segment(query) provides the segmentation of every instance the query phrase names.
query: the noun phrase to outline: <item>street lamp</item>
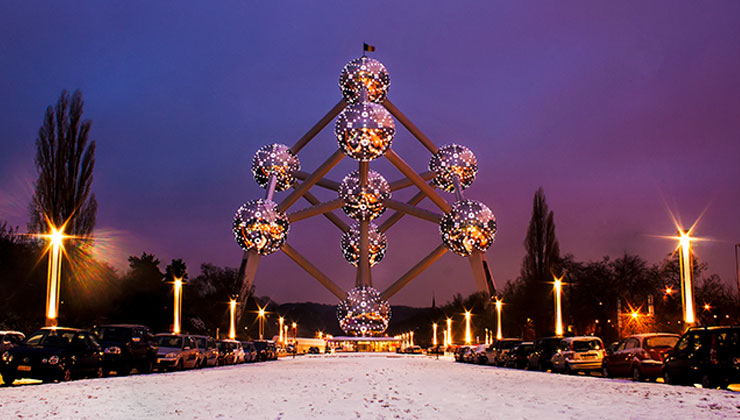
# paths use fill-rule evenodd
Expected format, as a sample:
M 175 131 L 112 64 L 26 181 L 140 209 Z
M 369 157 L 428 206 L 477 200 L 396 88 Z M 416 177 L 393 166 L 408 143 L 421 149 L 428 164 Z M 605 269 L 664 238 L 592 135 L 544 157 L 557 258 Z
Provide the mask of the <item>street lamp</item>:
M 295 357 L 297 350 L 297 323 L 293 321 L 292 326 L 294 339 L 293 346 L 293 356 Z
M 266 313 L 264 308 L 258 307 L 258 314 L 259 332 L 260 340 L 262 340 L 264 335 L 264 329 L 265 313 Z
M 229 337 L 232 341 L 236 339 L 236 325 L 235 318 L 237 302 L 236 298 L 232 297 L 229 302 L 230 314 L 230 322 Z
M 562 314 L 561 305 L 562 281 L 564 276 L 559 277 L 559 278 L 553 275 L 554 279 L 555 301 L 556 318 L 555 323 L 555 332 L 556 336 L 563 336 Z
M 452 319 L 448 317 L 446 320 L 447 326 L 447 337 L 448 343 L 447 341 L 447 346 L 452 346 Z
M 433 328 L 433 333 L 432 346 L 436 348 L 438 344 L 437 335 L 437 330 L 438 326 L 437 322 L 432 324 Z
M 495 302 L 497 314 L 497 328 L 496 339 L 501 341 L 503 337 L 502 332 L 502 323 L 501 319 L 502 311 L 502 301 L 498 299 Z
M 279 317 L 279 343 L 285 345 L 287 339 L 285 339 L 283 333 L 284 321 L 284 317 L 280 316 L 282 317 Z
M 63 234 L 64 226 L 58 229 L 51 225 L 51 232 L 47 235 L 43 235 L 49 239 L 49 253 L 48 260 L 47 283 L 46 312 L 46 326 L 57 326 L 59 294 L 62 258 L 61 254 L 63 249 L 63 240 L 69 237 Z
M 183 280 L 182 277 L 175 277 L 173 286 L 174 290 L 173 330 L 173 333 L 180 334 L 181 330 L 181 315 L 182 293 Z
M 684 322 L 692 325 L 695 321 L 694 306 L 692 278 L 693 274 L 691 255 L 691 242 L 693 238 L 690 236 L 690 232 L 685 232 L 680 229 L 678 231 L 678 237 L 681 250 L 680 266 L 681 274 L 681 280 L 682 298 L 684 310 Z
M 465 331 L 465 344 L 469 346 L 472 342 L 472 340 L 470 326 L 471 312 L 466 310 L 465 313 L 465 320 L 466 324 Z

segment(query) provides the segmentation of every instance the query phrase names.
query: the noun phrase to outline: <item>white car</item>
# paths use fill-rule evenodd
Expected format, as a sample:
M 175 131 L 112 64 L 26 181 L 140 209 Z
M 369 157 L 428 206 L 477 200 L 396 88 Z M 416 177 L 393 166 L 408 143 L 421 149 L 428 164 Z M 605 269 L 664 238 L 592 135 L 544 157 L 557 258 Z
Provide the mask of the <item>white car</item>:
M 200 357 L 198 347 L 191 336 L 177 334 L 164 333 L 155 335 L 155 341 L 158 346 L 157 361 L 156 365 L 158 369 L 163 370 L 172 369 L 179 370 L 197 367 Z
M 553 367 L 553 372 L 561 372 L 569 374 L 579 371 L 599 370 L 605 354 L 604 344 L 600 338 L 592 336 L 578 336 L 563 338 L 558 345 L 556 353 L 552 356 L 551 360 Z

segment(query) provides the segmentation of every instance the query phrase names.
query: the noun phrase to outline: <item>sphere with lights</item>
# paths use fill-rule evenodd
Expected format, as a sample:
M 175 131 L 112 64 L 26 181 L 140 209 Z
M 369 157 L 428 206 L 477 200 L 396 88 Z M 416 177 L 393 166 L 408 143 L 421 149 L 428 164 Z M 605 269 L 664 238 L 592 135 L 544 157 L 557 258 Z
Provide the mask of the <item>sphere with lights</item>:
M 278 210 L 276 202 L 260 199 L 245 202 L 237 211 L 233 221 L 233 231 L 236 241 L 244 251 L 255 251 L 262 255 L 268 255 L 278 250 L 286 242 L 289 229 L 289 222 L 287 216 Z
M 338 116 L 335 126 L 335 133 L 340 148 L 351 158 L 364 162 L 373 160 L 383 155 L 391 145 L 395 134 L 395 123 L 389 112 L 383 106 L 370 102 L 362 102 L 349 105 Z
M 382 214 L 385 210 L 384 201 L 390 198 L 391 194 L 390 187 L 384 177 L 377 172 L 372 170 L 368 170 L 368 178 L 366 187 L 362 187 L 360 183 L 360 175 L 357 169 L 346 176 L 340 184 L 338 191 L 338 195 L 345 203 L 342 210 L 351 218 L 359 221 L 364 220 L 373 220 Z
M 262 146 L 253 156 L 251 169 L 255 180 L 262 188 L 267 188 L 269 183 L 270 178 L 273 174 L 276 179 L 275 191 L 283 191 L 291 187 L 294 181 L 294 175 L 300 168 L 300 163 L 296 155 L 286 145 L 276 143 Z
M 469 256 L 477 250 L 483 252 L 494 242 L 496 230 L 496 222 L 494 214 L 487 206 L 480 202 L 472 200 L 457 201 L 448 213 L 443 216 L 439 226 L 444 244 L 453 252 L 462 256 Z
M 372 287 L 366 286 L 361 286 L 352 289 L 347 294 L 346 299 L 340 302 L 337 308 L 337 316 L 340 326 L 345 333 L 349 335 L 367 336 L 380 335 L 387 329 L 391 315 L 391 309 L 388 301 L 382 299 L 378 291 Z
M 478 170 L 476 157 L 469 148 L 456 144 L 449 144 L 440 148 L 432 157 L 429 164 L 429 169 L 437 174 L 433 180 L 433 182 L 436 186 L 445 191 L 450 192 L 454 191 L 455 187 L 454 178 L 457 177 L 463 190 L 468 188 L 474 181 Z
M 351 61 L 345 65 L 340 75 L 339 83 L 344 99 L 349 103 L 354 103 L 362 101 L 363 90 L 366 91 L 368 101 L 376 103 L 381 103 L 386 97 L 390 84 L 390 79 L 389 74 L 385 66 L 379 61 L 375 59 L 364 56 Z
M 357 267 L 360 256 L 360 225 L 356 223 L 351 226 L 349 230 L 342 235 L 341 242 L 342 253 L 347 261 Z M 375 224 L 370 223 L 368 235 L 369 243 L 369 259 L 371 267 L 380 262 L 384 257 L 387 245 L 387 239 L 385 234 L 379 231 Z

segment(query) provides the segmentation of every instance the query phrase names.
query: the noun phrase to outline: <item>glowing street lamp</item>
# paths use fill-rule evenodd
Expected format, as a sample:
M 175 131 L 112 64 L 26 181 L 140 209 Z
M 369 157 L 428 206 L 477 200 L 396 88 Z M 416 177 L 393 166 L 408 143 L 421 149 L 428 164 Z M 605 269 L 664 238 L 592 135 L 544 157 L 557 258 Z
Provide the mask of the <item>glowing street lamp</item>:
M 173 286 L 174 290 L 174 302 L 173 325 L 173 333 L 180 334 L 181 330 L 181 313 L 182 295 L 182 291 L 183 279 L 180 277 L 175 277 Z
M 61 268 L 62 260 L 63 240 L 69 237 L 63 234 L 64 226 L 59 229 L 52 226 L 49 234 L 44 236 L 48 238 L 50 242 L 48 247 L 49 251 L 48 263 L 47 282 L 46 315 L 46 326 L 57 326 L 60 279 L 61 279 Z
M 452 319 L 448 317 L 446 320 L 447 326 L 447 337 L 448 343 L 447 341 L 447 346 L 452 346 Z
M 262 340 L 264 335 L 264 329 L 265 313 L 266 313 L 264 308 L 258 307 L 258 314 L 259 332 L 260 340 Z
M 413 348 L 414 344 L 414 333 L 412 330 L 410 333 L 410 344 Z
M 502 301 L 498 299 L 497 299 L 495 303 L 496 304 L 497 318 L 497 328 L 496 339 L 501 341 L 503 337 L 502 332 L 502 324 L 501 320 L 502 308 Z
M 438 326 L 437 322 L 432 324 L 433 328 L 433 334 L 432 345 L 435 347 L 437 347 L 438 343 L 437 336 L 437 330 Z
M 561 304 L 562 282 L 563 276 L 559 277 L 552 276 L 554 277 L 555 303 L 556 316 L 555 325 L 555 332 L 556 336 L 562 336 L 563 334 L 562 315 Z
M 232 341 L 236 339 L 236 325 L 235 318 L 237 302 L 236 298 L 231 298 L 229 302 L 230 316 L 230 322 L 229 337 Z
M 279 343 L 283 344 L 284 345 L 285 344 L 287 340 L 285 339 L 283 334 L 284 322 L 284 317 L 280 316 L 282 317 L 279 317 Z
M 465 332 L 465 344 L 469 346 L 472 342 L 472 337 L 470 327 L 471 312 L 466 310 L 465 313 L 465 319 L 466 323 Z
M 690 232 L 685 232 L 680 229 L 678 231 L 679 246 L 681 249 L 680 268 L 681 272 L 681 282 L 682 298 L 684 310 L 684 322 L 688 324 L 692 324 L 695 322 L 693 292 L 693 273 L 691 255 L 691 241 L 694 239 L 690 236 Z

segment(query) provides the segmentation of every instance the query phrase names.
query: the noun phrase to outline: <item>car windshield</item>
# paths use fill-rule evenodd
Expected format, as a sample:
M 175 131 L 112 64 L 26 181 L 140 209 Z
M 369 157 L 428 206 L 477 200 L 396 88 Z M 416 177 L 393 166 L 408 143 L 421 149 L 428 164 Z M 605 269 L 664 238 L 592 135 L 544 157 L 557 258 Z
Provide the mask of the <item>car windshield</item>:
M 593 350 L 598 350 L 602 349 L 602 343 L 598 340 L 579 340 L 572 342 L 572 347 L 573 351 L 579 352 Z
M 131 329 L 127 328 L 117 327 L 99 327 L 94 330 L 95 333 L 100 340 L 107 341 L 127 341 L 131 339 Z
M 54 330 L 45 330 L 39 331 L 29 336 L 25 343 L 27 346 L 42 347 L 65 347 L 70 345 L 76 333 L 75 331 L 52 329 Z
M 654 337 L 648 337 L 645 341 L 645 348 L 648 349 L 664 347 L 670 347 L 670 348 L 674 347 L 677 342 L 679 338 L 675 336 L 658 336 Z
M 222 342 L 218 342 L 217 344 L 217 348 L 221 351 L 225 351 L 228 350 L 228 347 L 226 343 Z
M 505 341 L 501 343 L 501 348 L 506 350 L 510 349 L 515 346 L 521 343 L 518 341 Z
M 172 336 L 155 336 L 155 340 L 158 346 L 163 347 L 168 347 L 181 348 L 183 340 L 182 337 Z
M 207 345 L 206 344 L 206 339 L 201 337 L 194 337 L 195 342 L 196 341 L 198 348 L 202 349 L 206 349 Z

